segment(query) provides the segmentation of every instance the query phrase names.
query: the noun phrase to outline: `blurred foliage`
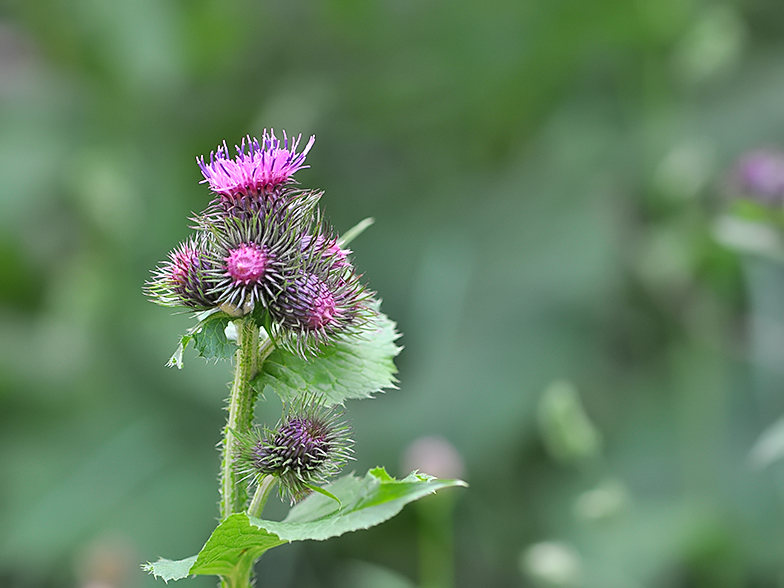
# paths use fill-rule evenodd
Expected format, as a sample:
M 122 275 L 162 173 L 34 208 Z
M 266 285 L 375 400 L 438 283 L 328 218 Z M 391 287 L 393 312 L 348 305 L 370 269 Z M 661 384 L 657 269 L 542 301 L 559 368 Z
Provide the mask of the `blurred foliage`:
M 135 562 L 191 555 L 203 545 L 216 517 L 219 430 L 230 367 L 190 357 L 181 372 L 163 366 L 191 321 L 145 302 L 140 287 L 158 261 L 187 233 L 186 217 L 208 200 L 194 157 L 270 127 L 318 137 L 299 182 L 324 189 L 328 216 L 341 231 L 370 215 L 378 222 L 353 244 L 357 264 L 403 333 L 399 389 L 368 403 L 348 404 L 357 442 L 357 470 L 397 463 L 414 439 L 432 434 L 448 439 L 462 455 L 471 487 L 454 500 L 455 585 L 513 587 L 558 583 L 594 587 L 773 587 L 784 581 L 784 466 L 776 459 L 748 459 L 757 441 L 769 444 L 784 409 L 784 270 L 773 257 L 726 247 L 714 240 L 713 221 L 728 209 L 725 172 L 744 151 L 784 142 L 784 13 L 774 0 L 537 0 L 406 0 L 297 2 L 237 0 L 4 0 L 0 10 L 0 587 L 152 587 Z M 430 519 L 410 509 L 382 527 L 323 543 L 284 546 L 261 559 L 258 586 L 405 586 L 419 582 L 417 540 Z M 536 419 L 540 398 L 552 381 L 574 385 L 576 406 L 602 439 L 601 452 L 575 463 L 550 458 Z M 274 423 L 281 409 L 271 398 L 257 407 L 260 420 Z M 214 585 L 200 577 L 188 586 Z

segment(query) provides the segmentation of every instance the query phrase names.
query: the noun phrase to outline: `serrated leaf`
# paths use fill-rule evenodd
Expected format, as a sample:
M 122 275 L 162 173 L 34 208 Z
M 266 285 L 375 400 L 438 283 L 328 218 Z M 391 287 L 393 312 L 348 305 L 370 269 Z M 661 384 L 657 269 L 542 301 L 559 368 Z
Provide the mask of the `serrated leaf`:
M 242 514 L 231 515 L 218 526 L 198 555 L 184 560 L 174 561 L 162 559 L 144 568 L 165 580 L 176 580 L 192 575 L 219 575 L 229 580 L 229 586 L 235 581 L 247 577 L 256 559 L 269 549 L 287 542 L 306 540 L 324 540 L 349 532 L 374 526 L 394 516 L 407 504 L 443 488 L 453 486 L 466 486 L 461 480 L 438 480 L 414 472 L 402 480 L 395 480 L 382 468 L 374 468 L 362 478 L 351 475 L 345 476 L 324 488 L 339 499 L 341 506 L 329 497 L 315 493 L 296 505 L 282 522 L 269 521 Z
M 467 485 L 460 480 L 440 480 L 414 472 L 402 480 L 397 480 L 389 476 L 383 468 L 371 469 L 362 479 L 352 475 L 345 476 L 325 487 L 340 500 L 341 508 L 334 500 L 320 494 L 313 494 L 293 507 L 283 522 L 276 522 L 250 518 L 251 524 L 274 534 L 287 541 L 310 540 L 324 540 L 350 532 L 375 526 L 395 516 L 407 504 L 445 487 Z
M 204 321 L 201 329 L 192 334 L 194 345 L 200 356 L 208 360 L 213 359 L 227 359 L 233 356 L 236 349 L 236 345 L 226 337 L 225 330 L 230 320 L 229 316 L 222 313 L 213 315 Z
M 176 367 L 181 370 L 183 366 L 183 354 L 189 343 L 193 341 L 199 355 L 208 359 L 222 359 L 231 357 L 237 347 L 226 337 L 225 330 L 231 319 L 229 315 L 223 312 L 218 307 L 195 315 L 198 323 L 181 336 L 180 342 L 175 352 L 166 364 L 169 367 Z
M 190 569 L 196 561 L 198 556 L 193 556 L 182 560 L 170 560 L 162 558 L 155 562 L 142 565 L 142 569 L 152 574 L 154 577 L 162 579 L 166 582 L 170 580 L 177 580 L 182 579 L 190 575 Z
M 279 348 L 275 349 L 264 362 L 259 373 L 253 381 L 254 389 L 263 394 L 267 385 L 285 401 L 290 401 L 305 392 L 322 396 L 328 405 L 340 404 L 346 400 L 366 398 L 383 389 L 394 387 L 396 368 L 393 361 L 401 349 L 395 342 L 401 336 L 395 331 L 396 324 L 380 312 L 375 320 L 375 328 L 364 331 L 355 337 L 339 341 L 326 349 L 318 357 L 306 360 L 289 351 Z
M 190 570 L 190 574 L 201 575 L 218 575 L 228 578 L 240 578 L 247 577 L 255 561 L 266 551 L 271 548 L 288 542 L 275 534 L 251 525 L 247 514 L 236 514 L 229 517 L 215 530 L 199 553 L 195 562 Z

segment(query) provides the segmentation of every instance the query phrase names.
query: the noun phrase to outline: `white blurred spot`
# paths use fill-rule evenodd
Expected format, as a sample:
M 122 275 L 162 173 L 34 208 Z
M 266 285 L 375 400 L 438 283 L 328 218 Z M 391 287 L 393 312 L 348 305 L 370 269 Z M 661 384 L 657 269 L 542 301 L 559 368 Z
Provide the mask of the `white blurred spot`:
M 718 242 L 727 247 L 750 253 L 758 253 L 778 257 L 782 256 L 782 242 L 779 232 L 773 228 L 760 222 L 748 221 L 733 216 L 725 215 L 716 220 L 712 231 L 714 239 Z
M 691 140 L 678 145 L 669 152 L 659 164 L 655 171 L 653 180 L 656 187 L 662 194 L 672 200 L 684 200 L 695 197 L 707 184 L 711 177 L 714 167 L 714 148 L 709 142 L 702 140 Z
M 610 518 L 621 512 L 627 505 L 629 501 L 628 493 L 624 484 L 616 480 L 608 480 L 596 488 L 585 492 L 579 496 L 574 505 L 574 513 L 579 518 L 587 520 L 597 520 Z
M 749 454 L 748 458 L 751 465 L 755 468 L 760 470 L 765 468 L 784 457 L 784 416 L 763 431 Z
M 582 569 L 581 558 L 574 548 L 562 542 L 541 542 L 531 546 L 521 554 L 520 561 L 521 571 L 538 585 L 550 587 L 564 587 L 579 586 L 582 576 Z

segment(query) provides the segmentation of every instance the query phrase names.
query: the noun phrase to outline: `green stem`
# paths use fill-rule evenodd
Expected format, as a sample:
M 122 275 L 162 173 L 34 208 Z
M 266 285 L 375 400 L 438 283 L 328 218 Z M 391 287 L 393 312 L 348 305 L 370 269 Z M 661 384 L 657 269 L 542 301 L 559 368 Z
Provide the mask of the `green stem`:
M 252 425 L 255 400 L 257 395 L 251 385 L 251 381 L 258 371 L 259 363 L 259 328 L 249 316 L 236 321 L 238 347 L 235 357 L 235 375 L 232 385 L 229 403 L 229 416 L 224 431 L 223 452 L 220 481 L 221 498 L 220 507 L 220 520 L 224 520 L 234 513 L 243 511 L 247 496 L 245 485 L 238 478 L 234 465 L 239 446 L 235 433 L 241 435 L 248 433 Z
M 248 508 L 247 515 L 255 517 L 259 517 L 262 513 L 265 504 L 270 493 L 277 481 L 277 477 L 270 475 L 266 475 L 260 480 L 257 488 Z
M 247 491 L 245 485 L 238 477 L 234 467 L 239 445 L 236 435 L 246 435 L 252 427 L 254 407 L 257 395 L 251 384 L 263 362 L 274 348 L 274 342 L 265 334 L 260 343 L 260 329 L 250 317 L 244 317 L 235 321 L 237 332 L 237 351 L 235 355 L 235 373 L 229 400 L 229 414 L 224 432 L 222 461 L 220 479 L 221 500 L 220 505 L 220 520 L 224 520 L 234 513 L 242 512 L 247 501 Z M 275 480 L 263 479 L 249 507 L 249 513 L 256 517 L 260 514 Z M 220 588 L 249 588 L 251 584 L 252 568 L 245 577 L 221 577 Z
M 420 584 L 421 588 L 454 588 L 454 568 L 453 521 L 454 500 L 452 494 L 430 496 L 416 505 L 419 518 L 419 556 Z

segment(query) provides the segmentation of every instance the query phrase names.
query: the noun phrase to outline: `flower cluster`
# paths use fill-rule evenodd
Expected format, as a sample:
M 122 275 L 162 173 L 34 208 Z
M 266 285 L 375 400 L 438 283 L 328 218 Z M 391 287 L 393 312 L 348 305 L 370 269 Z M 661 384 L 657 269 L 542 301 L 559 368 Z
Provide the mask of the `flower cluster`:
M 255 429 L 240 439 L 241 449 L 237 460 L 239 471 L 257 482 L 264 476 L 272 475 L 277 478 L 281 495 L 288 495 L 293 503 L 307 495 L 314 485 L 323 483 L 338 472 L 351 457 L 350 427 L 340 420 L 342 412 L 334 407 L 328 409 L 315 399 L 306 397 L 289 406 L 284 416 L 273 429 Z
M 268 330 L 275 341 L 304 357 L 311 356 L 341 337 L 354 334 L 366 327 L 373 316 L 369 293 L 361 283 L 338 236 L 322 218 L 318 206 L 321 192 L 299 189 L 291 176 L 305 165 L 305 158 L 314 143 L 313 136 L 299 153 L 300 137 L 277 139 L 274 132 L 265 132 L 260 140 L 247 136 L 236 149 L 236 155 L 231 157 L 225 142 L 206 161 L 202 156 L 196 161 L 215 197 L 205 210 L 194 217 L 196 234 L 180 245 L 154 270 L 152 278 L 145 284 L 145 293 L 156 303 L 167 306 L 181 306 L 200 311 L 218 308 L 233 317 L 249 315 Z

